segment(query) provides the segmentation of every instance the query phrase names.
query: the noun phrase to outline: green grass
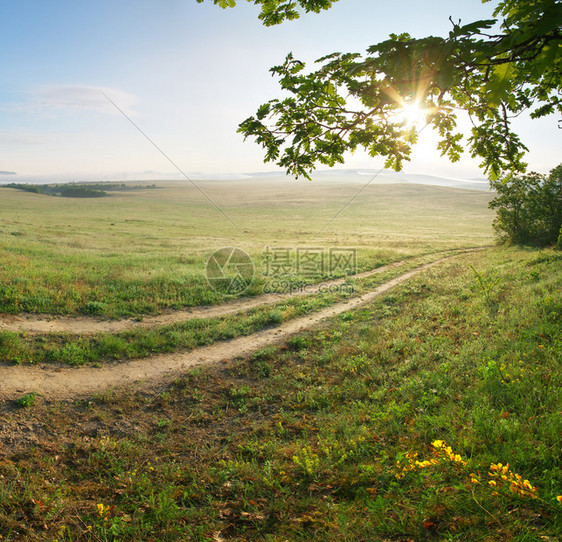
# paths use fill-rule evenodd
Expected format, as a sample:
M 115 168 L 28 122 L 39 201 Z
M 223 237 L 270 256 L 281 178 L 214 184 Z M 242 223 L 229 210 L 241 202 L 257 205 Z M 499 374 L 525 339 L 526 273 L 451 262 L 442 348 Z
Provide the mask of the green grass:
M 358 189 L 357 184 L 329 183 L 263 182 L 256 184 L 205 182 L 202 187 L 235 223 L 235 228 L 189 185 L 177 182 L 158 189 L 112 192 L 109 197 L 96 199 L 51 198 L 11 189 L 1 190 L 0 206 L 0 313 L 82 314 L 111 318 L 159 313 L 163 310 L 221 303 L 225 297 L 210 289 L 205 278 L 205 264 L 214 250 L 227 246 L 236 246 L 248 252 L 256 265 L 257 281 L 247 294 L 258 295 L 264 287 L 264 250 L 269 246 L 293 248 L 304 247 L 338 248 L 352 247 L 358 250 L 358 269 L 363 270 L 408 257 L 442 250 L 492 243 L 492 214 L 487 208 L 490 194 L 432 187 L 389 185 L 369 187 L 327 228 L 319 232 Z M 316 282 L 321 276 L 304 277 L 295 273 L 289 280 Z
M 4 540 L 230 540 L 234 541 L 363 540 L 555 540 L 562 536 L 562 505 L 555 497 L 562 494 L 560 393 L 561 381 L 562 260 L 559 253 L 511 248 L 468 254 L 430 270 L 363 309 L 342 315 L 323 329 L 295 337 L 282 347 L 266 349 L 249 359 L 190 372 L 172 384 L 153 390 L 105 392 L 84 402 L 48 403 L 38 395 L 35 405 L 22 409 L 13 404 L 4 404 L 0 437 L 8 446 L 0 460 L 0 534 Z M 511 492 L 509 482 L 489 476 L 491 464 L 510 463 L 506 477 L 518 475 L 535 487 L 537 499 Z M 441 439 L 461 461 L 450 460 L 431 444 Z
M 6 362 L 33 364 L 55 363 L 75 366 L 90 365 L 100 366 L 103 362 L 147 357 L 153 354 L 181 351 L 189 351 L 195 348 L 246 335 L 281 323 L 292 318 L 323 308 L 333 302 L 329 296 L 323 296 L 307 302 L 301 300 L 297 303 L 291 302 L 277 307 L 247 311 L 241 316 L 206 319 L 192 319 L 184 323 L 150 329 L 142 329 L 115 334 L 101 333 L 90 336 L 60 335 L 53 334 L 28 338 L 22 338 L 17 334 L 9 332 L 0 333 L 0 354 Z
M 66 333 L 58 334 L 33 335 L 6 331 L 0 333 L 0 358 L 7 364 L 65 364 L 74 366 L 93 365 L 99 366 L 107 361 L 122 361 L 149 356 L 154 354 L 184 351 L 250 334 L 317 311 L 353 296 L 359 296 L 421 264 L 437 259 L 436 255 L 412 258 L 403 265 L 383 271 L 372 276 L 358 279 L 349 278 L 343 287 L 330 291 L 289 299 L 266 307 L 243 311 L 239 314 L 216 318 L 193 319 L 180 323 L 148 329 L 140 328 L 118 333 L 99 333 L 83 336 Z
M 280 347 L 269 347 L 247 359 L 194 370 L 170 384 L 104 391 L 86 400 L 48 401 L 38 390 L 0 405 L 0 541 L 125 541 L 226 540 L 230 541 L 369 540 L 489 540 L 546 541 L 561 538 L 562 496 L 560 396 L 561 384 L 562 259 L 558 252 L 497 248 L 455 257 L 395 289 L 363 309 L 342 314 L 320 330 L 297 335 Z M 232 245 L 246 250 L 260 267 L 264 247 L 357 247 L 359 271 L 406 258 L 407 264 L 367 279 L 351 281 L 359 294 L 447 250 L 492 243 L 489 194 L 418 186 L 371 186 L 327 229 L 317 233 L 359 187 L 336 183 L 262 184 L 205 183 L 205 190 L 239 227 L 234 229 L 191 188 L 178 183 L 158 190 L 129 191 L 94 200 L 64 200 L 4 189 L 0 203 L 0 313 L 84 314 L 107 318 L 148 315 L 168 309 L 223 302 L 225 298 L 209 289 L 204 274 L 206 259 L 215 249 Z M 198 320 L 148 330 L 86 336 L 0 334 L 0 360 L 15 363 L 60 362 L 77 366 L 181 350 L 246 334 L 319 309 L 345 297 L 327 294 L 295 299 L 221 319 Z M 326 277 L 291 274 L 288 283 L 314 282 Z M 488 474 L 496 463 L 509 464 L 503 480 Z M 260 294 L 266 279 L 261 276 L 248 295 Z M 520 493 L 524 479 L 537 490 Z M 452 449 L 446 453 L 435 441 L 443 441 Z

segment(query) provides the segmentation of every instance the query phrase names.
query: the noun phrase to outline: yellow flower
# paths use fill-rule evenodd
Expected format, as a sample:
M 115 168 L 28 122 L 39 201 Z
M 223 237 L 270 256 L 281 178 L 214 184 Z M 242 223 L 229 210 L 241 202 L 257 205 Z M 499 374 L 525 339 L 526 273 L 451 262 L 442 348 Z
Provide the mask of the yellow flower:
M 432 442 L 432 445 L 433 447 L 438 449 L 444 447 L 445 444 L 444 441 L 440 440 L 436 440 Z
M 491 480 L 487 483 L 491 486 L 496 486 L 496 482 L 495 480 Z
M 558 502 L 562 502 L 562 495 L 558 495 L 556 498 L 556 499 Z

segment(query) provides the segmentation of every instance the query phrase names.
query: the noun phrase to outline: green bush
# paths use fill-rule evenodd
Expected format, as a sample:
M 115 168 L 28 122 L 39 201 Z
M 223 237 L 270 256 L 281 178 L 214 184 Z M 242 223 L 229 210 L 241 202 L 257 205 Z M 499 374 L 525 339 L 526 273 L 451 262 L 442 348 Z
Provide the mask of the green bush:
M 497 192 L 497 196 L 489 203 L 490 208 L 498 210 L 493 225 L 500 238 L 507 242 L 519 244 L 554 245 L 558 242 L 558 246 L 562 245 L 559 235 L 562 228 L 562 163 L 550 172 L 548 177 L 534 172 L 527 175 L 515 176 L 491 181 L 491 187 Z

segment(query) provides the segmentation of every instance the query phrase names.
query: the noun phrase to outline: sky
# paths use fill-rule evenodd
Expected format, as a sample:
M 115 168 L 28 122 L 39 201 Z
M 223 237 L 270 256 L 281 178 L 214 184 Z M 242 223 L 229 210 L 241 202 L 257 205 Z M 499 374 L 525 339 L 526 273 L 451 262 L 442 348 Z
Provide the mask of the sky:
M 268 68 L 281 63 L 290 50 L 297 58 L 309 62 L 334 51 L 363 51 L 370 45 L 386 39 L 391 32 L 408 32 L 414 36 L 446 35 L 451 27 L 449 16 L 467 22 L 491 16 L 495 2 L 484 4 L 479 0 L 395 0 L 340 0 L 329 10 L 274 27 L 263 27 L 257 17 L 259 9 L 243 0 L 233 9 L 224 10 L 207 1 L 201 5 L 194 0 L 52 0 L 4 0 L 0 6 L 0 172 L 14 172 L 18 175 L 0 174 L 0 182 L 41 176 L 77 180 L 120 178 L 172 178 L 178 174 L 171 162 L 190 176 L 234 174 L 277 170 L 275 164 L 264 164 L 260 146 L 236 133 L 238 124 L 256 111 L 260 104 L 279 95 L 278 87 Z M 534 121 L 522 116 L 513 124 L 530 150 L 527 160 L 534 171 L 546 172 L 559 163 L 562 134 L 556 116 Z M 467 156 L 455 165 L 438 156 L 431 131 L 425 130 L 404 172 L 469 179 L 483 177 L 477 162 Z M 359 152 L 350 156 L 343 168 L 380 169 L 385 159 Z

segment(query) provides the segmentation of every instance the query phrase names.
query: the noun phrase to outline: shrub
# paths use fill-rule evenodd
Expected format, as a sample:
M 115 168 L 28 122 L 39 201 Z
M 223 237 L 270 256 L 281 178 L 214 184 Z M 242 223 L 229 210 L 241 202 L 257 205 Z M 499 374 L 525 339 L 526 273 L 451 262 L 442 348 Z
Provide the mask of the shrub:
M 562 163 L 550 172 L 548 177 L 534 172 L 527 175 L 515 176 L 491 181 L 492 188 L 496 190 L 497 195 L 489 204 L 490 208 L 498 210 L 493 225 L 502 240 L 507 242 L 520 244 L 555 245 L 559 236 L 562 226 Z

